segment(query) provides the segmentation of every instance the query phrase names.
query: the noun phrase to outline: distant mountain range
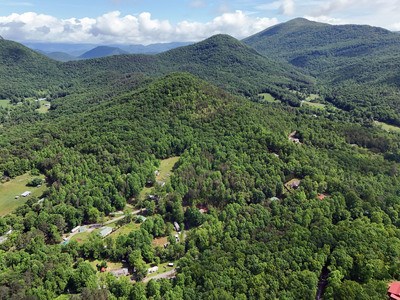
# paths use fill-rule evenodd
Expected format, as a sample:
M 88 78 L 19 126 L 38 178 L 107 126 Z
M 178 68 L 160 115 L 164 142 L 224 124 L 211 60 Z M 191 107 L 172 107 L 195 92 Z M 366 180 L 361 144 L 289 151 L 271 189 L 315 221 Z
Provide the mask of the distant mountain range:
M 64 62 L 74 60 L 96 58 L 124 54 L 155 54 L 167 51 L 175 48 L 192 44 L 189 42 L 182 42 L 160 43 L 145 45 L 123 45 L 119 44 L 111 45 L 81 44 L 53 43 L 39 43 L 25 42 L 24 45 L 45 55 L 55 60 Z

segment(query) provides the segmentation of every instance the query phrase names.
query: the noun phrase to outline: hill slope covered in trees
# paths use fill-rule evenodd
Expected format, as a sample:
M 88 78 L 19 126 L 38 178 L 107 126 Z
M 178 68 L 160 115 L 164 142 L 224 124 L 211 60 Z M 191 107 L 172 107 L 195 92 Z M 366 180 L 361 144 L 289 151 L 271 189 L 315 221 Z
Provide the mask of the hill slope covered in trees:
M 400 35 L 381 28 L 362 25 L 332 25 L 314 22 L 303 19 L 295 19 L 288 22 L 274 26 L 245 39 L 244 42 L 266 56 L 281 59 L 305 70 L 318 79 L 319 82 L 327 87 L 326 94 L 329 100 L 343 109 L 352 110 L 357 114 L 376 118 L 400 125 L 399 95 L 400 91 L 399 63 Z

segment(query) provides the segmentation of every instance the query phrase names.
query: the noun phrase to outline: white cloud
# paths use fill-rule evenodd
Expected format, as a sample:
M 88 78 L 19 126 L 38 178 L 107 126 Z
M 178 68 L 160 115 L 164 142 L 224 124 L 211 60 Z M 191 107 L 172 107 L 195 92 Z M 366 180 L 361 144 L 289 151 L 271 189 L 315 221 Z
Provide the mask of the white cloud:
M 110 12 L 96 18 L 81 18 L 59 19 L 52 16 L 31 12 L 0 17 L 0 34 L 5 38 L 20 41 L 72 42 L 101 43 L 145 43 L 180 41 L 197 41 L 218 33 L 226 33 L 238 38 L 242 38 L 262 30 L 279 22 L 274 18 L 264 18 L 254 17 L 239 10 L 235 12 L 224 13 L 210 21 L 204 23 L 188 21 L 182 21 L 175 25 L 166 20 L 153 19 L 150 13 L 144 11 L 138 15 L 121 15 L 119 11 Z
M 293 15 L 295 11 L 295 4 L 294 0 L 282 0 L 279 8 L 282 14 L 287 15 Z
M 310 16 L 305 16 L 308 20 L 313 21 L 335 25 L 341 25 L 350 23 L 346 21 L 341 19 L 328 16 L 323 15 L 321 16 L 316 17 Z

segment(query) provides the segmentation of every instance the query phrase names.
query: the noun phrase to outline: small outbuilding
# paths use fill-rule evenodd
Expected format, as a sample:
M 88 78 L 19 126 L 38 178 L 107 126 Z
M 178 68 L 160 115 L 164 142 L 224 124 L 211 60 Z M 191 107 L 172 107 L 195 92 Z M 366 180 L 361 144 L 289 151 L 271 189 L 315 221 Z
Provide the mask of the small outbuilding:
M 107 236 L 112 233 L 113 228 L 111 227 L 103 227 L 101 228 L 99 233 L 102 238 L 106 237 Z
M 173 224 L 176 231 L 179 232 L 180 232 L 180 227 L 178 223 L 176 222 L 173 223 Z
M 31 195 L 31 191 L 26 191 L 20 195 L 23 197 L 26 197 Z

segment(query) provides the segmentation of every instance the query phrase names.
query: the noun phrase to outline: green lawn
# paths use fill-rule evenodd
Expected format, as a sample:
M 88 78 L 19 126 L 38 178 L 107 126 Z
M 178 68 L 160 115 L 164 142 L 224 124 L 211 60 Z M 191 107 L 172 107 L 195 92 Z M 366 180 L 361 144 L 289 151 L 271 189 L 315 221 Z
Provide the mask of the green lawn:
M 46 104 L 50 104 L 50 102 L 48 101 L 40 101 L 40 106 L 41 104 L 40 108 L 39 108 L 35 111 L 38 111 L 40 113 L 47 113 L 49 111 L 49 107 L 47 106 L 46 105 Z
M 10 102 L 10 100 L 0 100 L 0 107 L 11 107 L 12 105 Z
M 24 174 L 8 181 L 10 182 L 0 183 L 0 216 L 5 215 L 11 212 L 23 204 L 29 199 L 33 197 L 40 197 L 46 189 L 46 185 L 44 183 L 40 188 L 34 187 L 27 187 L 26 184 L 34 178 L 39 177 L 44 179 L 44 176 L 33 176 L 29 173 Z M 26 191 L 30 191 L 33 193 L 27 197 L 21 197 L 20 195 Z M 15 199 L 16 196 L 20 196 L 18 199 Z
M 158 181 L 162 181 L 167 182 L 172 174 L 174 165 L 178 162 L 179 158 L 179 156 L 175 156 L 177 157 L 171 157 L 160 161 L 159 173 L 156 177 L 157 182 Z
M 306 101 L 311 101 L 318 100 L 320 99 L 320 95 L 316 94 L 310 94 L 310 95 L 306 97 Z
M 383 122 L 375 121 L 374 120 L 374 125 L 383 129 L 384 130 L 391 132 L 393 132 L 400 133 L 400 127 L 392 125 L 387 124 Z
M 86 242 L 91 234 L 97 234 L 99 231 L 99 229 L 97 229 L 92 232 L 85 232 L 79 233 L 71 237 L 70 241 L 77 241 L 78 243 L 82 243 Z
M 106 260 L 107 264 L 107 271 L 110 271 L 120 269 L 124 267 L 123 263 L 121 262 L 116 263 L 107 261 Z M 101 260 L 94 260 L 92 261 L 88 261 L 92 267 L 96 270 L 97 270 L 96 264 L 97 265 L 101 263 Z
M 274 98 L 271 94 L 267 93 L 262 93 L 258 95 L 264 98 L 263 99 L 267 102 L 272 103 L 278 103 L 282 102 Z
M 324 104 L 313 102 L 303 101 L 302 104 L 305 105 L 316 108 L 316 109 L 320 109 L 324 110 L 326 109 L 326 105 Z
M 108 236 L 111 237 L 114 239 L 121 235 L 127 235 L 131 232 L 139 229 L 140 228 L 140 224 L 132 223 L 132 222 L 123 226 L 122 226 Z
M 162 273 L 169 271 L 170 271 L 175 268 L 176 264 L 176 262 L 174 261 L 169 261 L 175 264 L 174 265 L 173 267 L 168 267 L 168 262 L 161 264 L 158 265 L 159 268 L 157 272 L 151 274 L 147 274 L 146 278 L 150 278 Z M 151 266 L 150 264 L 146 264 L 148 270 Z

